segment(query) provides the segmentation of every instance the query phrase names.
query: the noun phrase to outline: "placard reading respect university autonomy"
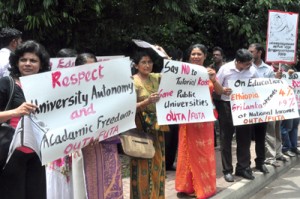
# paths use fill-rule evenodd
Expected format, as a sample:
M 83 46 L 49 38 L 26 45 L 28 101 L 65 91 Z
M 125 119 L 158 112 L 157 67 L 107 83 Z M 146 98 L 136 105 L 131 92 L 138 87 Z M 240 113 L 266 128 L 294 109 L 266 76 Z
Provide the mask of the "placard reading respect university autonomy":
M 127 58 L 122 58 L 109 61 L 96 63 L 38 74 L 20 78 L 25 96 L 27 101 L 37 105 L 38 107 L 35 114 L 38 119 L 45 123 L 49 130 L 44 137 L 41 144 L 42 163 L 44 164 L 57 159 L 82 148 L 97 139 L 101 141 L 135 127 L 136 96 L 130 70 L 131 61 Z

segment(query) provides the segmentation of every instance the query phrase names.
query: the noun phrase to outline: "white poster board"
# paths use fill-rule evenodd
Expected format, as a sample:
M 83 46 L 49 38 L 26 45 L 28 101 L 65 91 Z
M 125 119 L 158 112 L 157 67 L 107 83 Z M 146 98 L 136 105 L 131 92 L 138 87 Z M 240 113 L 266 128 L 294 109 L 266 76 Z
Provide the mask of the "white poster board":
M 230 97 L 232 115 L 234 126 L 265 122 L 282 120 L 295 118 L 299 117 L 297 104 L 293 90 L 289 86 L 286 81 L 279 79 L 257 78 L 252 79 L 234 80 L 229 80 L 229 86 L 233 91 Z
M 155 46 L 145 41 L 134 39 L 131 40 L 138 46 L 142 48 L 150 48 L 154 50 L 158 55 L 162 57 L 166 57 L 166 55 L 162 52 L 158 50 Z
M 298 109 L 300 109 L 300 72 L 296 72 L 290 75 L 286 72 L 285 71 L 282 75 L 282 79 L 286 81 L 287 81 L 287 82 L 291 88 L 293 88 L 297 102 L 298 106 Z
M 298 13 L 285 12 L 279 11 L 269 10 L 268 23 L 266 55 L 266 62 L 294 63 L 295 63 L 297 58 L 296 54 L 297 46 L 298 24 Z
M 163 71 L 158 91 L 161 99 L 156 104 L 157 117 L 159 125 L 167 124 L 171 124 L 192 123 L 199 122 L 216 121 L 213 112 L 213 106 L 208 84 L 209 80 L 207 69 L 201 66 L 183 62 L 168 60 L 165 59 Z
M 122 58 L 104 62 L 99 62 L 76 67 L 53 71 L 20 78 L 25 96 L 27 101 L 37 105 L 36 117 L 43 122 L 49 129 L 41 144 L 42 163 L 44 164 L 84 147 L 94 140 L 101 141 L 135 127 L 136 94 L 131 76 L 130 66 L 131 62 L 128 58 Z
M 74 67 L 75 65 L 75 63 L 76 57 L 65 57 L 63 58 L 50 58 L 50 62 L 51 70 L 58 70 L 63 68 L 67 68 Z M 110 60 L 125 57 L 122 55 L 117 55 L 113 56 L 98 56 L 96 57 L 98 62 L 106 61 Z

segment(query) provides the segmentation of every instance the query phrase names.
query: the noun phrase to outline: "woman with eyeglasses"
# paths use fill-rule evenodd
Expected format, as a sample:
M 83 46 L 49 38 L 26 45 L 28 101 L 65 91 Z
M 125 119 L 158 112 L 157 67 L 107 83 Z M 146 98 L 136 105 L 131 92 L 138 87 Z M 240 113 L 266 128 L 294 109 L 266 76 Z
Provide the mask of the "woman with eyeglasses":
M 141 113 L 142 118 L 150 129 L 149 131 L 154 137 L 155 156 L 151 159 L 146 159 L 132 158 L 130 164 L 131 173 L 130 174 L 130 199 L 148 199 L 150 198 L 161 199 L 165 198 L 165 178 L 166 174 L 165 169 L 165 149 L 164 132 L 169 131 L 168 126 L 159 126 L 157 122 L 155 104 L 159 99 L 158 90 L 160 75 L 159 73 L 152 73 L 153 67 L 153 61 L 149 52 L 145 51 L 137 52 L 133 58 L 134 66 L 137 71 L 133 76 L 134 83 L 137 95 L 137 114 Z M 142 126 L 138 116 L 136 118 L 136 122 L 137 128 L 142 129 Z

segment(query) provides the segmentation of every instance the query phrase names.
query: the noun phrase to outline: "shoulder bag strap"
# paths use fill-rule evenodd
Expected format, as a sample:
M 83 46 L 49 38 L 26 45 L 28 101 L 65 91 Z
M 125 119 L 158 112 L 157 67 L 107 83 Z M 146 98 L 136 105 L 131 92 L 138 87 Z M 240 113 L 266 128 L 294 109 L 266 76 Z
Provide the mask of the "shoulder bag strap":
M 139 118 L 142 126 L 142 129 L 145 131 L 143 132 L 148 132 L 148 128 L 146 123 L 142 115 L 142 112 L 137 112 Z
M 7 104 L 5 108 L 5 111 L 9 109 L 12 101 L 12 99 L 14 92 L 15 88 L 15 84 L 13 79 L 10 75 L 9 77 L 9 81 L 10 81 L 9 87 L 10 85 L 9 94 L 9 99 Z

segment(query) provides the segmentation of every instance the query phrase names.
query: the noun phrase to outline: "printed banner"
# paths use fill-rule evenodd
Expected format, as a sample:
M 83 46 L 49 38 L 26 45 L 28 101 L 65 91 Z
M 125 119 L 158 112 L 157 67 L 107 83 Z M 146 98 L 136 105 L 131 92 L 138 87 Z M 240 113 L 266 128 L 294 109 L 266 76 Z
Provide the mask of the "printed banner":
M 298 106 L 298 109 L 300 109 L 300 72 L 296 72 L 290 75 L 289 76 L 287 72 L 284 72 L 282 75 L 282 79 L 287 81 L 287 82 L 291 88 L 293 88 L 297 102 Z
M 27 101 L 37 105 L 36 117 L 43 122 L 49 129 L 41 144 L 42 162 L 44 164 L 66 155 L 82 148 L 95 140 L 101 141 L 135 127 L 136 94 L 131 76 L 130 67 L 131 61 L 127 58 L 122 58 L 104 62 L 99 62 L 61 70 L 58 70 L 20 78 L 25 95 Z
M 216 121 L 213 112 L 213 106 L 208 84 L 209 80 L 207 69 L 197 65 L 176 61 L 168 60 L 164 60 L 164 66 L 160 84 L 158 92 L 161 99 L 156 103 L 156 107 L 158 122 L 159 125 L 168 124 L 192 123 L 199 122 Z
M 285 12 L 279 11 L 269 10 L 268 22 L 267 43 L 266 58 L 266 62 L 272 62 L 291 63 L 295 63 L 297 58 L 296 53 L 297 42 L 298 28 L 298 13 Z
M 228 82 L 231 89 L 232 87 L 232 93 L 230 96 L 231 108 L 234 126 L 249 124 L 258 123 L 281 120 L 290 119 L 299 117 L 297 104 L 293 90 L 288 85 L 284 80 L 279 79 L 257 78 L 253 78 L 255 79 L 231 80 Z
M 62 58 L 50 58 L 50 62 L 51 70 L 58 70 L 58 69 L 74 67 L 75 65 L 75 63 L 76 57 L 66 57 Z M 96 57 L 98 62 L 106 61 L 110 60 L 125 57 L 122 55 L 118 55 L 114 56 L 98 56 Z

